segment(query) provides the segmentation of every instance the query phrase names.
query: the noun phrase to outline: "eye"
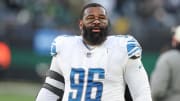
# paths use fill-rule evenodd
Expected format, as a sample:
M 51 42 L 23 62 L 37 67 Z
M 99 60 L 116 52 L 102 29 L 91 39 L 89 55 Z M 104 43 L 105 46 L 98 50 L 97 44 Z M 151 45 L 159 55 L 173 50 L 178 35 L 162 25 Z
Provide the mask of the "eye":
M 89 20 L 87 19 L 91 20 L 89 19 L 95 19 L 95 17 L 93 16 L 87 16 L 86 19 Z
M 95 17 L 90 15 L 91 16 L 88 16 L 85 18 L 88 24 L 89 23 L 90 23 L 94 21 L 95 19 Z
M 102 20 L 106 19 L 106 16 L 102 15 L 103 16 L 99 16 L 99 19 L 103 19 Z

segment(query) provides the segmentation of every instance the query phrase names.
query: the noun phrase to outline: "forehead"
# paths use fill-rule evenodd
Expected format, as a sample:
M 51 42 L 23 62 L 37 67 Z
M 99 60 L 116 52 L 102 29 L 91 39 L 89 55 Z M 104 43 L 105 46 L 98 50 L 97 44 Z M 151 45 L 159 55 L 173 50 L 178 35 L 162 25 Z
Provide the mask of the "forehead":
M 106 15 L 106 10 L 102 7 L 88 7 L 90 8 L 86 8 L 84 12 L 84 16 L 91 15 Z

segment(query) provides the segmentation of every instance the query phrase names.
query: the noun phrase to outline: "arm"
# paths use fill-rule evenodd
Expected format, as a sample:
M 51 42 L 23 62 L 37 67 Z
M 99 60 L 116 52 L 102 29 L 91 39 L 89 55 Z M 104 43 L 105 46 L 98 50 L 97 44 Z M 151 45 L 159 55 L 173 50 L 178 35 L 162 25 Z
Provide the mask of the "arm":
M 124 74 L 125 80 L 129 88 L 131 95 L 133 99 L 133 101 L 152 101 L 151 95 L 150 88 L 147 75 L 145 70 L 141 62 L 140 58 L 136 58 L 138 59 L 129 59 L 125 69 L 125 73 Z
M 56 57 L 53 57 L 50 69 L 48 71 L 46 76 L 45 83 L 44 82 L 43 86 L 40 91 L 36 99 L 36 101 L 61 101 L 62 97 L 63 97 L 64 89 L 64 79 L 60 72 L 56 69 L 57 65 L 56 61 Z
M 58 48 L 57 46 L 58 38 L 56 38 L 56 40 L 52 43 L 51 50 L 52 60 L 50 68 L 47 73 L 46 76 L 45 82 L 44 82 L 43 86 L 38 94 L 37 99 L 36 97 L 36 101 L 61 101 L 63 96 L 64 90 L 64 79 L 63 74 L 58 66 L 59 61 L 58 60 L 60 57 L 59 53 L 59 49 L 56 48 Z
M 129 88 L 131 95 L 133 99 L 133 101 L 152 101 L 150 89 L 148 78 L 145 70 L 141 61 L 141 57 L 142 49 L 140 45 L 136 39 L 131 36 L 128 36 L 127 39 L 127 49 L 128 57 L 127 63 L 125 68 L 124 77 L 125 81 L 127 84 Z

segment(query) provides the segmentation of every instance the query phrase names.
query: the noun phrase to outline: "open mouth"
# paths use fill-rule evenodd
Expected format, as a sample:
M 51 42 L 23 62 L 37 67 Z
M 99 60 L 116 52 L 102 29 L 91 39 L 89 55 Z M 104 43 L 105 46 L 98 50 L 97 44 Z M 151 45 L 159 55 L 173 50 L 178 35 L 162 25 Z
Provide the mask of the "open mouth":
M 101 31 L 99 27 L 96 27 L 92 29 L 92 32 L 100 32 Z

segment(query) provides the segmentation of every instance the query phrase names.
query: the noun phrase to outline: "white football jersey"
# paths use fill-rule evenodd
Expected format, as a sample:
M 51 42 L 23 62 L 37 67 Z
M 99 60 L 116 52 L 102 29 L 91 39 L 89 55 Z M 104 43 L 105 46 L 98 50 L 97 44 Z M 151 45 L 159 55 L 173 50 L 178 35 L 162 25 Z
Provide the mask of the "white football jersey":
M 63 84 L 57 83 L 51 84 L 58 88 L 62 88 L 63 87 L 64 93 L 62 101 L 125 101 L 124 97 L 125 89 L 125 85 L 128 84 L 134 101 L 151 101 L 150 94 L 150 90 L 146 73 L 142 64 L 140 58 L 136 59 L 132 59 L 134 55 L 136 57 L 141 57 L 141 48 L 139 44 L 132 36 L 125 35 L 119 35 L 117 36 L 108 36 L 106 41 L 101 45 L 96 47 L 96 46 L 91 47 L 91 48 L 84 43 L 83 42 L 82 36 L 58 36 L 52 44 L 51 50 L 51 54 L 55 60 L 55 65 L 51 65 L 50 70 L 55 71 L 64 77 L 65 86 L 64 86 L 58 87 Z M 149 96 L 142 96 L 145 98 L 142 98 L 141 93 Z M 48 80 L 46 79 L 46 80 L 48 84 Z

